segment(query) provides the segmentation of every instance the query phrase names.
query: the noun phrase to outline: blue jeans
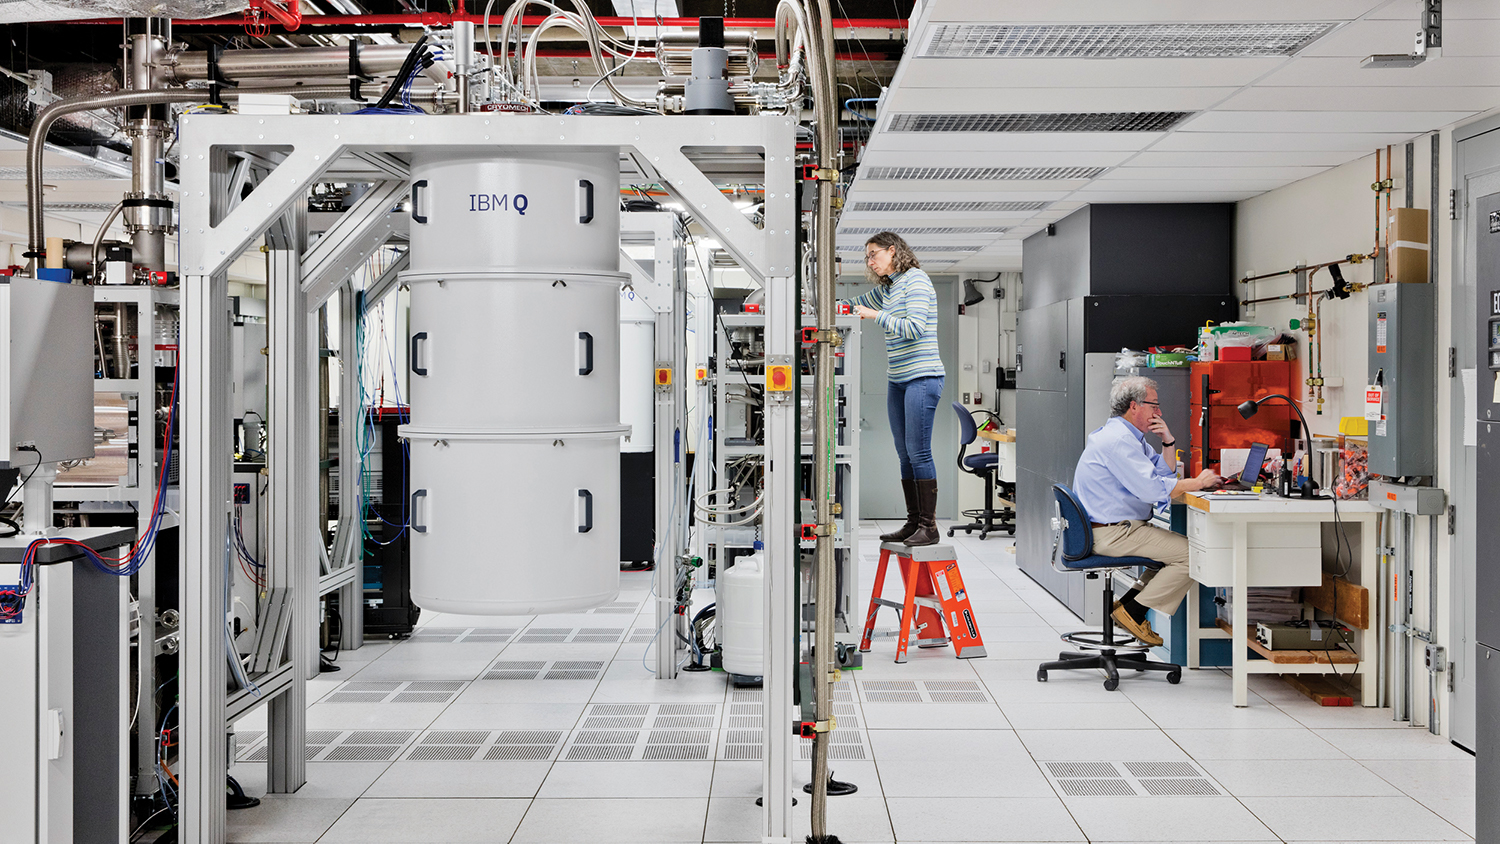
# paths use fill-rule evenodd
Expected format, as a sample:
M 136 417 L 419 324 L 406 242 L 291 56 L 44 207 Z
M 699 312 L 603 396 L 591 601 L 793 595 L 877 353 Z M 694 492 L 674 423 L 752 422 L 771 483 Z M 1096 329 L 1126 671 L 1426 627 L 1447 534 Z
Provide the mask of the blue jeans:
M 902 479 L 936 479 L 936 472 L 931 447 L 934 419 L 944 382 L 944 376 L 926 376 L 903 382 L 890 382 L 888 392 L 888 417 L 899 461 Z

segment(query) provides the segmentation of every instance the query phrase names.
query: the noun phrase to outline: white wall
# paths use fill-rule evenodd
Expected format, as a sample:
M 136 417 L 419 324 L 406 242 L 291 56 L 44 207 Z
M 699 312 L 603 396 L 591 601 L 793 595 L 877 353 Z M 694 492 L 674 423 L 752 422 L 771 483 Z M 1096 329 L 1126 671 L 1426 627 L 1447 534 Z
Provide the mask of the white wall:
M 1015 406 L 1015 390 L 1004 390 L 997 396 L 995 368 L 1014 366 L 1015 313 L 1020 291 L 1020 274 L 1013 272 L 980 274 L 962 274 L 961 279 L 974 279 L 976 288 L 986 297 L 982 301 L 966 309 L 966 313 L 958 318 L 958 371 L 956 375 L 956 395 L 961 399 L 963 393 L 980 393 L 980 404 L 968 406 L 997 412 L 1008 427 L 1014 424 Z M 982 508 L 984 488 L 982 480 L 972 475 L 960 473 L 957 484 L 960 509 Z M 994 299 L 996 288 L 1005 290 L 1003 299 Z M 948 413 L 948 408 L 940 408 L 939 413 Z
M 1376 206 L 1371 184 L 1376 180 L 1375 154 L 1237 204 L 1235 268 L 1239 277 L 1334 260 L 1352 253 L 1370 253 L 1375 245 Z M 1321 330 L 1323 337 L 1322 371 L 1324 379 L 1342 379 L 1342 387 L 1326 389 L 1322 416 L 1307 386 L 1301 386 L 1302 406 L 1316 435 L 1336 435 L 1340 417 L 1362 415 L 1362 388 L 1368 379 L 1367 293 L 1361 291 L 1347 300 L 1323 302 Z M 1450 401 L 1454 385 L 1446 373 L 1446 353 L 1451 344 L 1451 254 L 1453 231 L 1446 206 L 1453 159 L 1452 128 L 1438 134 L 1439 168 L 1438 253 L 1438 378 L 1438 487 L 1448 485 Z M 1446 645 L 1452 563 L 1447 532 L 1439 528 L 1437 625 L 1432 624 L 1427 605 L 1426 559 L 1423 551 L 1414 562 L 1416 625 L 1436 629 L 1439 643 Z M 1286 330 L 1289 319 L 1305 317 L 1307 306 L 1287 301 L 1241 307 L 1242 319 Z M 1428 208 L 1431 204 L 1431 138 L 1424 136 L 1414 140 L 1413 207 Z M 1237 286 L 1240 301 L 1294 292 L 1294 278 L 1286 277 Z M 1405 145 L 1392 148 L 1392 207 L 1405 206 Z M 1370 262 L 1342 269 L 1350 283 L 1371 283 L 1374 264 Z M 1291 332 L 1299 339 L 1298 381 L 1309 376 L 1309 350 L 1305 331 Z M 1419 654 L 1414 677 L 1421 702 L 1426 681 Z M 1415 548 L 1427 548 L 1426 519 L 1420 519 Z M 1332 281 L 1324 271 L 1313 278 L 1313 290 L 1326 290 Z M 1444 696 L 1440 717 L 1443 730 L 1447 734 L 1449 698 Z M 1425 724 L 1426 708 L 1418 705 L 1416 714 Z M 1385 151 L 1379 151 L 1383 175 Z M 1385 217 L 1384 199 L 1379 212 Z

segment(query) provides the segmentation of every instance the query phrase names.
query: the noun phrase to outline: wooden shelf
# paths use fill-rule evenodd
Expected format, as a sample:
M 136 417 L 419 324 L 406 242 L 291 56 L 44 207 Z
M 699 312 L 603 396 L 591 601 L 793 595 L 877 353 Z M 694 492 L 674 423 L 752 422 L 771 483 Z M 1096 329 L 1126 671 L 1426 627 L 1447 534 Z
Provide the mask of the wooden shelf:
M 1360 656 L 1351 651 L 1340 648 L 1331 648 L 1327 651 L 1319 650 L 1270 650 L 1253 639 L 1247 639 L 1247 645 L 1257 654 L 1272 663 L 1291 665 L 1327 664 L 1338 665 L 1358 665 L 1361 661 Z M 1232 635 L 1232 629 L 1228 622 L 1218 618 L 1216 625 Z

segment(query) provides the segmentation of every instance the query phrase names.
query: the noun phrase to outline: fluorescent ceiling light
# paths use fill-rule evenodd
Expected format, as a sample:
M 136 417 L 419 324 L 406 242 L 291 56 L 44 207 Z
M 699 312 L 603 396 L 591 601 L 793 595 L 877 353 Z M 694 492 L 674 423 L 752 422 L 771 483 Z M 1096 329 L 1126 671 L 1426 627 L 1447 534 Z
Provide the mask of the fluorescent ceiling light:
M 932 245 L 916 245 L 910 246 L 914 252 L 927 253 L 969 253 L 981 251 L 985 247 L 981 245 L 953 245 L 936 244 Z M 837 247 L 837 251 L 844 252 L 856 252 L 863 251 L 865 247 L 861 244 L 845 244 Z
M 908 235 L 974 234 L 1002 234 L 1010 229 L 1006 226 L 978 226 L 976 227 L 872 227 L 840 228 L 837 233 L 841 235 L 871 235 L 887 231 L 899 234 Z
M 992 58 L 1217 58 L 1291 56 L 1333 29 L 1336 22 L 1301 22 L 1094 24 L 1039 24 L 1021 25 L 954 23 L 933 25 L 919 57 Z
M 893 132 L 950 133 L 997 132 L 1001 133 L 1058 132 L 1153 132 L 1166 131 L 1191 116 L 1194 112 L 1162 112 L 1028 113 L 929 114 L 925 113 L 904 113 L 893 115 L 886 129 Z

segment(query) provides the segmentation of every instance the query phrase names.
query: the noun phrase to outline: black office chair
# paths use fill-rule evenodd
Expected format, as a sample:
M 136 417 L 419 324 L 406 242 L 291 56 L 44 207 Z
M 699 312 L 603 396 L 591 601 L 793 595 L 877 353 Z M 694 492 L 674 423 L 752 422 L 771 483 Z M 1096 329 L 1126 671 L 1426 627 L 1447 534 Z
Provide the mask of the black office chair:
M 961 511 L 963 517 L 973 519 L 971 523 L 948 528 L 947 535 L 952 538 L 956 529 L 962 529 L 968 535 L 978 529 L 982 540 L 991 532 L 1002 529 L 1012 536 L 1016 532 L 1014 508 L 994 509 L 994 498 L 997 485 L 1002 494 L 1014 499 L 1014 485 L 997 479 L 1000 459 L 998 453 L 990 452 L 966 455 L 967 448 L 977 437 L 977 427 L 972 413 L 961 403 L 953 401 L 952 406 L 960 419 L 960 448 L 956 464 L 961 471 L 983 478 L 985 485 L 985 507 Z M 982 410 L 977 412 L 993 417 L 992 413 Z
M 1052 565 L 1055 570 L 1065 573 L 1084 572 L 1087 579 L 1103 578 L 1103 629 L 1072 632 L 1061 636 L 1062 641 L 1087 652 L 1062 652 L 1058 661 L 1041 664 L 1036 679 L 1045 683 L 1048 670 L 1103 669 L 1107 675 L 1104 685 L 1106 690 L 1117 690 L 1119 683 L 1119 668 L 1141 671 L 1165 671 L 1167 681 L 1172 684 L 1180 683 L 1181 667 L 1174 664 L 1149 661 L 1145 653 L 1152 646 L 1127 635 L 1124 642 L 1116 641 L 1114 623 L 1111 617 L 1114 603 L 1113 572 L 1139 566 L 1155 569 L 1163 568 L 1163 563 L 1142 557 L 1110 557 L 1094 554 L 1091 522 L 1073 492 L 1064 485 L 1055 484 L 1056 514 L 1052 521 L 1054 540 Z

